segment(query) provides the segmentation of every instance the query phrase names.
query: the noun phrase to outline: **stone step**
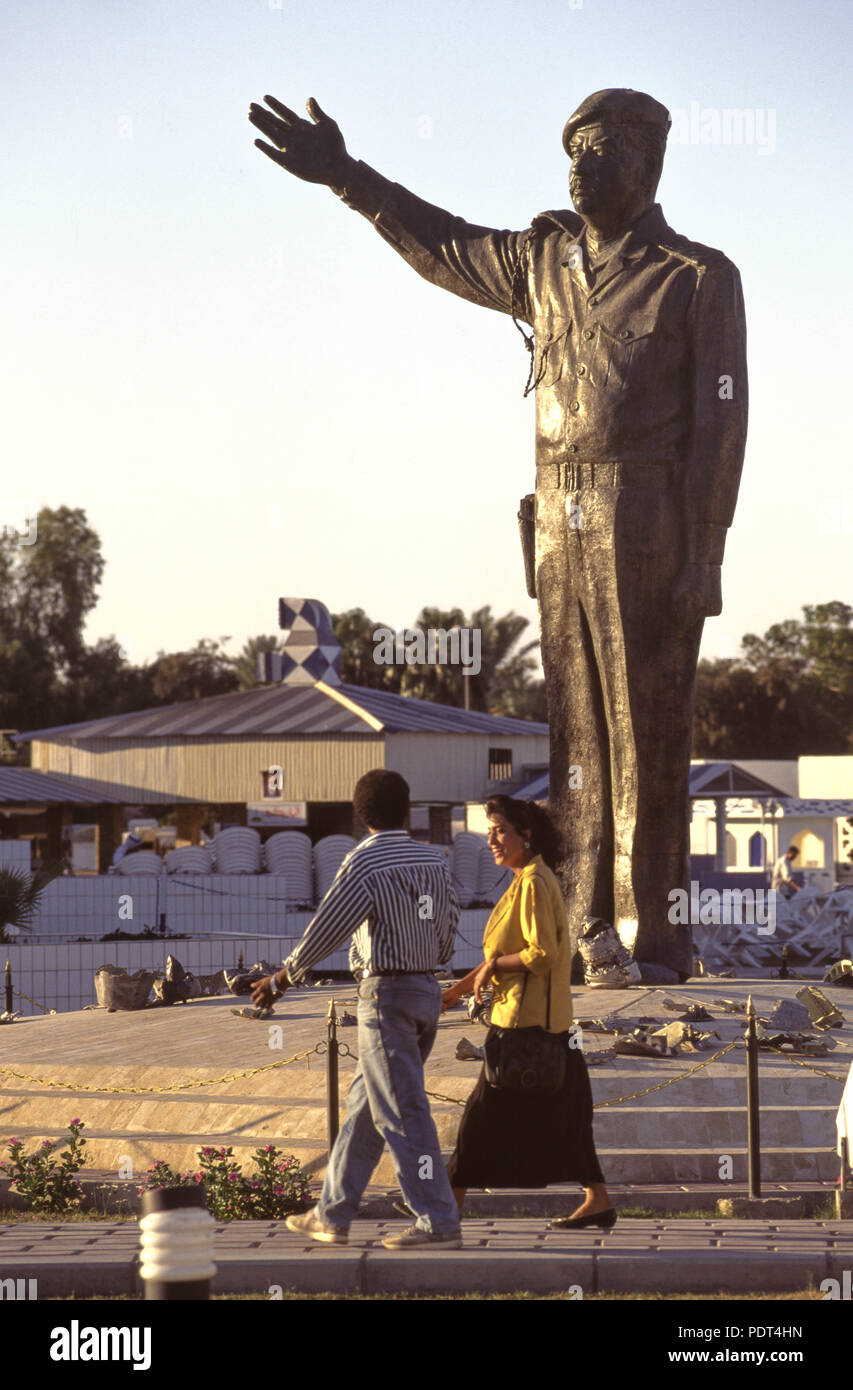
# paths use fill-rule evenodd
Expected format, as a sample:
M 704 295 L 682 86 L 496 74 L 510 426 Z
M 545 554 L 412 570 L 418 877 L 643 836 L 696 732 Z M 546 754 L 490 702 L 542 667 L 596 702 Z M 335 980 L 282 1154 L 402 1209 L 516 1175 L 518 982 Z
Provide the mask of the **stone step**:
M 323 1142 L 327 1129 L 327 1111 L 322 1091 L 309 1098 L 261 1094 L 205 1096 L 195 1091 L 183 1095 L 115 1096 L 104 1093 L 73 1097 L 39 1094 L 8 1093 L 4 1119 L 4 1133 L 43 1133 L 43 1137 L 58 1137 L 63 1122 L 77 1112 L 86 1122 L 85 1137 L 91 1142 L 98 1133 L 123 1133 L 129 1137 L 180 1134 L 206 1144 L 211 1134 L 230 1136 L 248 1130 L 266 1143 L 281 1133 Z M 746 1105 L 721 1106 L 692 1104 L 679 1107 L 661 1106 L 658 1095 L 647 1100 L 599 1108 L 593 1113 L 597 1145 L 617 1149 L 668 1149 L 673 1147 L 714 1148 L 742 1144 L 748 1130 Z M 832 1104 L 777 1104 L 761 1103 L 761 1140 L 770 1146 L 793 1145 L 830 1146 L 834 1143 L 836 1106 Z M 431 1106 L 440 1138 L 452 1146 L 463 1107 L 449 1099 L 431 1098 Z
M 197 1169 L 197 1150 L 204 1145 L 231 1147 L 243 1163 L 248 1163 L 254 1150 L 272 1142 L 283 1151 L 295 1154 L 312 1175 L 324 1172 L 327 1157 L 324 1131 L 317 1125 L 296 1132 L 290 1124 L 247 1125 L 245 1113 L 242 1125 L 228 1130 L 214 1125 L 200 1131 L 157 1129 L 116 1128 L 86 1124 L 86 1164 L 118 1172 L 130 1158 L 135 1175 L 141 1175 L 159 1159 L 182 1171 Z M 712 1183 L 721 1181 L 723 1160 L 727 1155 L 732 1161 L 731 1182 L 744 1182 L 748 1177 L 746 1151 L 742 1136 L 736 1144 L 722 1139 L 705 1147 L 687 1146 L 683 1128 L 675 1145 L 652 1147 L 640 1144 L 615 1146 L 597 1134 L 597 1150 L 607 1179 L 616 1183 Z M 832 1181 L 838 1173 L 834 1128 L 828 1125 L 821 1143 L 772 1143 L 763 1131 L 761 1161 L 763 1178 L 773 1182 Z M 50 1124 L 17 1126 L 17 1136 L 25 1140 L 28 1152 L 44 1139 L 62 1138 L 63 1132 Z M 440 1142 L 447 1158 L 452 1150 L 459 1114 L 435 1114 Z M 373 1183 L 395 1183 L 395 1172 L 391 1156 L 386 1150 L 373 1176 Z

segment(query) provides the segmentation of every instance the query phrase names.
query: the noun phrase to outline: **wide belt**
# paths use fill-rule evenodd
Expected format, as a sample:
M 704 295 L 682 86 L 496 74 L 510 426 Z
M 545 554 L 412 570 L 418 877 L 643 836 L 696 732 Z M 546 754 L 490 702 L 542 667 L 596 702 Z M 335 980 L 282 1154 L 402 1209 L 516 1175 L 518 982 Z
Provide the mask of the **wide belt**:
M 668 491 L 672 487 L 678 472 L 678 466 L 675 462 L 656 463 L 611 461 L 601 462 L 568 459 L 563 461 L 542 466 L 537 471 L 537 484 L 542 487 L 551 488 L 573 492 L 599 488 L 641 487 Z
M 362 972 L 361 979 L 376 978 L 394 978 L 403 976 L 420 975 L 433 975 L 434 972 L 427 970 L 375 970 L 367 972 L 366 970 Z

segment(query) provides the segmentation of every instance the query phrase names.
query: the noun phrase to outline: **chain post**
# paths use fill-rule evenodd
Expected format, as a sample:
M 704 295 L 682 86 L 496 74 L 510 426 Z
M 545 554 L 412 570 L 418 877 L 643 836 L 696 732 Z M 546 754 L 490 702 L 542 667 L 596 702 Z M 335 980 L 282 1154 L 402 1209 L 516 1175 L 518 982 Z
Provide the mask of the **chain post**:
M 328 1146 L 330 1154 L 338 1133 L 339 1119 L 339 1085 L 338 1066 L 337 1017 L 334 997 L 330 1000 L 327 1021 L 327 1120 Z
M 759 1093 L 758 1076 L 758 1041 L 756 1029 L 756 1016 L 751 993 L 747 1002 L 746 1052 L 747 1076 L 748 1165 L 749 1199 L 753 1200 L 761 1197 Z

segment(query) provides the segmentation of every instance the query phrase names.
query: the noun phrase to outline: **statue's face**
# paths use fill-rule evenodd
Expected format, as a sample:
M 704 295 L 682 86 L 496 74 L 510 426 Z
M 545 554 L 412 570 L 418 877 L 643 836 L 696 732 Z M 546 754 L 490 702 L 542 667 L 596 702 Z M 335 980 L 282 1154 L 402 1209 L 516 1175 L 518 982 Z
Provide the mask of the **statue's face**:
M 617 126 L 593 125 L 579 128 L 570 139 L 571 168 L 569 178 L 570 193 L 574 206 L 581 216 L 611 215 L 642 200 L 647 174 L 644 160 Z

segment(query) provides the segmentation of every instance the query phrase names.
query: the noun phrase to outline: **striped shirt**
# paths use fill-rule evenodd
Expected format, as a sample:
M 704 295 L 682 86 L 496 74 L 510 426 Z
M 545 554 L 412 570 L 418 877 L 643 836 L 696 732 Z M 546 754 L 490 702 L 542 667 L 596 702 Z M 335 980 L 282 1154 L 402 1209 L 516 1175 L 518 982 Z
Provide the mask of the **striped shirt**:
M 352 936 L 349 965 L 357 976 L 387 971 L 431 972 L 452 958 L 460 907 L 451 879 L 446 858 L 440 849 L 414 841 L 405 830 L 380 830 L 361 841 L 346 858 L 299 944 L 283 964 L 291 983 L 297 983 L 305 974 Z

